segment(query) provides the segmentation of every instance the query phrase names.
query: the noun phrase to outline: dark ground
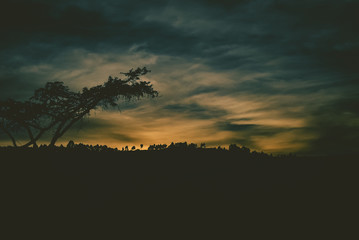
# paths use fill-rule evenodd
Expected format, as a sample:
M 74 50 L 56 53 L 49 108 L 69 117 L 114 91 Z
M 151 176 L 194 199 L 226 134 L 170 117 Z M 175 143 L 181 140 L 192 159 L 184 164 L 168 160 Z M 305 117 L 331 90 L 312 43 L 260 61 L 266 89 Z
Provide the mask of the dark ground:
M 309 157 L 257 159 L 223 151 L 179 152 L 137 152 L 97 153 L 50 152 L 1 152 L 2 200 L 2 218 L 7 223 L 3 226 L 15 227 L 14 236 L 29 226 L 29 232 L 51 228 L 55 237 L 66 229 L 77 229 L 87 233 L 95 231 L 101 224 L 110 229 L 118 229 L 119 234 L 125 231 L 130 231 L 133 237 L 139 234 L 162 236 L 171 239 L 192 229 L 199 232 L 198 239 L 204 233 L 224 235 L 230 231 L 239 234 L 243 231 L 252 232 L 253 238 L 257 233 L 280 236 L 288 229 L 289 235 L 282 236 L 288 238 L 298 236 L 307 230 L 314 230 L 319 238 L 321 233 L 340 234 L 341 237 L 357 224 L 349 219 L 357 218 L 355 208 L 358 189 L 356 157 Z M 338 225 L 345 222 L 344 227 L 338 232 Z M 102 230 L 100 236 L 107 232 Z

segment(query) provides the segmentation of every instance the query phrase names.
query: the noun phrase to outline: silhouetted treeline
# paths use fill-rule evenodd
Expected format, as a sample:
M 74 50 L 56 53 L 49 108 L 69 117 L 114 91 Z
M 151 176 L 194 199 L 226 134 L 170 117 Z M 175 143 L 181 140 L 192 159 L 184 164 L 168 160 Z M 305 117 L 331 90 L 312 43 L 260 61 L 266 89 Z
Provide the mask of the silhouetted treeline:
M 305 223 L 313 219 L 312 225 L 317 227 L 318 216 L 328 219 L 344 219 L 339 213 L 352 212 L 351 206 L 358 203 L 354 198 L 357 194 L 357 168 L 345 157 L 326 158 L 310 157 L 280 157 L 251 151 L 247 148 L 231 145 L 227 148 L 211 148 L 184 143 L 176 143 L 168 145 L 152 145 L 149 150 L 124 151 L 99 145 L 94 146 L 70 142 L 67 146 L 48 147 L 43 145 L 38 148 L 19 148 L 7 147 L 0 148 L 0 166 L 2 181 L 2 207 L 10 213 L 1 216 L 8 222 L 12 219 L 16 223 L 28 215 L 26 224 L 35 223 L 34 216 L 41 217 L 48 225 L 53 225 L 54 220 L 60 220 L 60 225 L 71 222 L 77 229 L 79 224 L 84 223 L 88 232 L 87 221 L 110 219 L 118 227 L 117 220 L 132 224 L 138 228 L 139 221 L 155 224 L 159 231 L 176 221 L 181 226 L 189 221 L 196 228 L 200 222 L 207 228 L 208 224 L 216 220 L 221 221 L 241 218 L 256 224 L 261 220 L 267 223 L 276 218 L 292 224 L 294 219 L 302 219 L 299 224 Z M 155 218 L 163 220 L 160 226 Z M 76 213 L 81 220 L 75 217 Z M 238 224 L 233 222 L 237 229 Z
M 54 152 L 70 152 L 74 153 L 79 152 L 98 152 L 104 153 L 127 152 L 173 152 L 180 153 L 178 152 L 215 153 L 229 153 L 244 157 L 249 157 L 259 159 L 287 158 L 293 158 L 296 156 L 292 154 L 273 155 L 262 152 L 252 151 L 248 148 L 244 146 L 238 146 L 235 144 L 230 144 L 228 148 L 217 146 L 219 147 L 206 147 L 205 143 L 201 143 L 199 146 L 194 143 L 180 142 L 174 143 L 173 141 L 170 145 L 164 144 L 154 144 L 149 146 L 147 150 L 143 150 L 137 149 L 134 145 L 130 148 L 127 146 L 120 148 L 122 149 L 108 147 L 107 145 L 92 145 L 80 143 L 76 144 L 72 140 L 65 146 L 61 145 L 59 146 L 55 146 L 41 145 L 37 147 L 31 147 L 22 148 L 9 146 L 5 147 L 0 147 L 0 152 L 17 152 L 21 153 L 32 152 L 45 152 L 49 153 Z M 142 149 L 143 145 L 141 144 L 141 149 Z

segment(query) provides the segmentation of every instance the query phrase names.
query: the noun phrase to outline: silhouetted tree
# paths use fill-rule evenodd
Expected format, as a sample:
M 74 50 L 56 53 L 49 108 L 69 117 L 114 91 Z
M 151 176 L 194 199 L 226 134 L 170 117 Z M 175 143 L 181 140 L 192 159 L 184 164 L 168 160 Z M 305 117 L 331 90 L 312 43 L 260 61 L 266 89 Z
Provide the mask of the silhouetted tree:
M 235 144 L 230 144 L 229 147 L 229 151 L 234 151 L 239 152 L 244 154 L 248 154 L 250 153 L 250 149 L 246 147 L 242 146 L 243 147 L 240 147 Z
M 44 88 L 37 89 L 34 95 L 29 101 L 21 102 L 10 100 L 0 102 L 0 128 L 12 141 L 14 146 L 16 146 L 16 141 L 14 136 L 11 132 L 22 128 L 27 131 L 30 140 L 22 146 L 36 145 L 36 143 L 46 131 L 53 129 L 53 134 L 49 146 L 54 146 L 57 140 L 61 137 L 77 122 L 89 114 L 91 110 L 95 109 L 98 107 L 106 108 L 111 107 L 118 107 L 119 100 L 129 100 L 134 98 L 138 99 L 145 96 L 154 97 L 158 97 L 158 92 L 154 90 L 149 82 L 140 80 L 140 76 L 147 74 L 150 71 L 145 68 L 132 69 L 126 73 L 122 73 L 126 78 L 124 79 L 109 77 L 107 82 L 89 89 L 85 87 L 81 92 L 73 92 L 61 82 L 48 82 Z
M 148 148 L 149 151 L 157 150 L 156 151 L 160 150 L 164 150 L 168 147 L 167 146 L 166 144 L 152 144 L 154 145 L 150 145 Z
M 29 142 L 23 146 L 28 146 L 32 144 L 36 147 L 36 139 L 42 135 L 45 131 L 40 131 L 35 137 L 34 130 L 40 130 L 42 129 L 37 119 L 41 118 L 43 111 L 40 105 L 29 101 L 22 102 L 10 99 L 0 102 L 0 129 L 10 138 L 12 142 L 15 147 L 17 146 L 14 133 L 21 130 L 25 130 L 29 138 Z
M 11 140 L 14 146 L 16 147 L 17 145 L 15 138 L 11 132 L 12 129 L 16 128 L 16 125 L 14 125 L 14 122 L 10 120 L 7 111 L 7 109 L 4 103 L 2 102 L 1 101 L 0 112 L 0 130 L 6 134 Z
M 236 144 L 230 144 L 229 147 L 229 151 L 239 151 L 240 150 L 240 146 L 239 148 Z
M 188 145 L 188 149 L 194 150 L 197 149 L 197 144 L 191 143 Z
M 67 148 L 71 149 L 75 147 L 75 144 L 73 140 L 70 140 L 67 145 Z

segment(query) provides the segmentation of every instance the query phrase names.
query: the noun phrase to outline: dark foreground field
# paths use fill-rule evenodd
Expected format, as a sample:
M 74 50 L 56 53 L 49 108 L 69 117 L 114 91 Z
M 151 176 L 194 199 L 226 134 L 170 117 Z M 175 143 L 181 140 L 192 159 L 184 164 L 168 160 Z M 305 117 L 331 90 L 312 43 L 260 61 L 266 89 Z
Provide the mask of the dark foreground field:
M 147 231 L 156 231 L 160 233 L 169 228 L 174 235 L 179 234 L 189 228 L 202 229 L 206 232 L 214 230 L 213 225 L 218 226 L 222 224 L 233 230 L 248 225 L 262 229 L 270 224 L 272 230 L 280 232 L 284 229 L 293 228 L 293 234 L 301 234 L 298 228 L 303 230 L 309 228 L 326 231 L 335 231 L 329 225 L 348 221 L 346 227 L 351 228 L 354 222 L 348 220 L 354 217 L 357 191 L 357 170 L 354 165 L 355 157 L 330 157 L 255 158 L 234 153 L 221 151 L 189 151 L 185 152 L 147 151 L 102 153 L 48 152 L 27 151 L 22 152 L 1 152 L 2 198 L 2 218 L 8 224 L 14 226 L 35 225 L 32 230 L 52 227 L 73 228 L 77 229 L 85 226 L 84 231 L 92 231 L 88 224 L 100 224 L 106 222 L 107 227 L 124 228 L 134 227 L 133 234 L 144 231 L 144 226 L 150 226 Z

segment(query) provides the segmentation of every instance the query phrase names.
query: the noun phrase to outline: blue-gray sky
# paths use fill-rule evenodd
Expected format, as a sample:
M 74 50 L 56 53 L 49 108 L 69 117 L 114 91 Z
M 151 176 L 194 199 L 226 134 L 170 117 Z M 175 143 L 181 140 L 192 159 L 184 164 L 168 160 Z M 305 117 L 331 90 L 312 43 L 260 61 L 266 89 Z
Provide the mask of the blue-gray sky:
M 105 144 L 115 146 L 178 142 L 183 141 L 225 146 L 233 142 L 256 150 L 277 153 L 297 152 L 302 153 L 332 153 L 355 152 L 359 141 L 359 70 L 358 66 L 359 48 L 359 0 L 307 0 L 297 1 L 275 0 L 224 0 L 138 1 L 94 0 L 90 1 L 44 0 L 3 0 L 0 12 L 0 98 L 24 99 L 30 97 L 34 90 L 48 81 L 62 81 L 73 89 L 104 83 L 109 75 L 115 76 L 132 68 L 147 66 L 153 72 L 146 76 L 160 93 L 160 97 L 154 100 L 145 99 L 137 102 L 123 103 L 121 112 L 96 110 L 76 128 L 63 137 L 63 142 L 73 139 L 77 142 Z

